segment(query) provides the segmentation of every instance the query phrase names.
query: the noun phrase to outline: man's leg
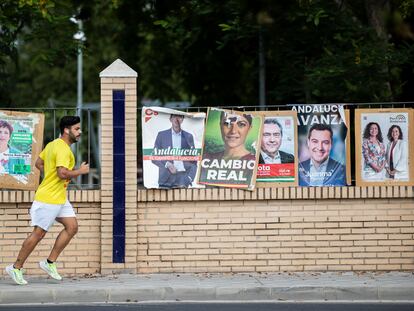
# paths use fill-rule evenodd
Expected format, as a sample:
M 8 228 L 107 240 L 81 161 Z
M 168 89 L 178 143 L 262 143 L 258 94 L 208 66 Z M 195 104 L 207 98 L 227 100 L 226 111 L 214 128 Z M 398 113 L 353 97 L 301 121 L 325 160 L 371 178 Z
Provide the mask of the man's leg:
M 56 240 L 52 250 L 47 260 L 42 261 L 38 262 L 41 269 L 48 273 L 48 275 L 54 279 L 58 280 L 62 280 L 62 278 L 57 271 L 57 268 L 55 262 L 61 253 L 68 244 L 73 237 L 77 233 L 78 227 L 76 217 L 57 217 L 56 220 L 64 225 L 64 229 L 60 232 Z M 70 204 L 66 207 L 70 207 L 72 210 L 72 206 Z
M 54 262 L 56 261 L 58 257 L 74 236 L 78 231 L 78 225 L 76 217 L 60 217 L 55 220 L 64 225 L 64 229 L 61 231 L 56 240 L 53 248 L 48 258 L 49 261 Z
M 191 180 L 189 177 L 187 172 L 186 171 L 184 172 L 178 172 L 176 175 L 176 181 L 175 186 L 182 188 L 186 188 L 190 186 L 191 184 Z
M 188 180 L 188 186 L 192 186 L 190 185 L 195 181 L 197 170 L 197 162 L 190 162 L 190 163 L 186 168 L 187 177 L 189 177 Z
M 47 231 L 46 231 L 41 228 L 37 226 L 35 226 L 32 233 L 27 237 L 23 244 L 16 260 L 14 264 L 14 268 L 19 269 L 21 269 L 24 263 L 37 245 L 42 239 L 45 235 Z
M 5 270 L 9 276 L 13 279 L 13 281 L 20 285 L 25 285 L 28 283 L 23 277 L 23 273 L 21 269 L 24 263 L 28 257 L 42 238 L 43 238 L 46 233 L 46 231 L 37 226 L 35 226 L 32 233 L 26 238 L 20 250 L 17 258 L 14 264 L 6 267 Z
M 178 174 L 174 174 L 168 173 L 168 178 L 162 182 L 159 182 L 159 187 L 162 188 L 172 188 L 176 183 L 176 175 Z

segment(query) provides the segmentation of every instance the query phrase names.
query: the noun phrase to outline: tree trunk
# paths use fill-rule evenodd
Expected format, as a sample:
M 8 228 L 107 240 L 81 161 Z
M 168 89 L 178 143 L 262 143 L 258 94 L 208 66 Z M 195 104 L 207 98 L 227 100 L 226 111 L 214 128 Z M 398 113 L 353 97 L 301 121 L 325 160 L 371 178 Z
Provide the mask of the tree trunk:
M 387 17 L 390 13 L 390 0 L 365 0 L 365 6 L 368 19 L 370 26 L 374 28 L 377 34 L 379 39 L 383 42 L 383 48 L 384 56 L 387 51 L 388 39 L 388 35 L 385 23 Z M 385 86 L 388 91 L 391 98 L 393 98 L 393 93 L 390 81 L 385 83 Z M 389 67 L 387 62 L 384 62 L 383 68 L 383 72 L 389 76 Z
M 386 16 L 390 13 L 390 7 L 389 0 L 385 0 L 381 1 L 377 0 L 365 0 L 365 6 L 369 23 L 375 30 L 379 38 L 383 40 L 386 44 L 388 40 L 387 37 L 387 32 L 385 26 L 385 20 Z

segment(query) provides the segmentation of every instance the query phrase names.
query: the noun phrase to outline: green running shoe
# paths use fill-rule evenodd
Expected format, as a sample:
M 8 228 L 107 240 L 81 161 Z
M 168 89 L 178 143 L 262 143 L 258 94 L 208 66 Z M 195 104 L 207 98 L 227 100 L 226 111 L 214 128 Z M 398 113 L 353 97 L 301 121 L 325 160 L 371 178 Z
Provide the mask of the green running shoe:
M 23 274 L 21 270 L 22 269 L 17 269 L 12 265 L 10 265 L 6 267 L 5 270 L 7 273 L 13 280 L 16 284 L 21 285 L 25 285 L 29 283 L 23 278 Z
M 49 264 L 46 260 L 44 261 L 40 261 L 39 264 L 40 268 L 46 272 L 51 277 L 56 280 L 62 280 L 62 278 L 57 271 L 56 264 L 54 263 Z

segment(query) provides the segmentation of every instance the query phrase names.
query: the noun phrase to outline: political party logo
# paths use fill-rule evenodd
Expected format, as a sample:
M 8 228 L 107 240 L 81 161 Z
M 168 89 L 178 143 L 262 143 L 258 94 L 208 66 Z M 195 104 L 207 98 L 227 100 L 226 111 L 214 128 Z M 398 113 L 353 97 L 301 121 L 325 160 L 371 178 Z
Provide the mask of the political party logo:
M 145 123 L 149 121 L 153 116 L 157 116 L 158 114 L 158 112 L 151 109 L 145 109 L 145 113 L 144 120 Z
M 402 114 L 399 114 L 395 116 L 391 116 L 389 122 L 392 123 L 406 123 L 407 121 L 407 120 L 406 116 Z

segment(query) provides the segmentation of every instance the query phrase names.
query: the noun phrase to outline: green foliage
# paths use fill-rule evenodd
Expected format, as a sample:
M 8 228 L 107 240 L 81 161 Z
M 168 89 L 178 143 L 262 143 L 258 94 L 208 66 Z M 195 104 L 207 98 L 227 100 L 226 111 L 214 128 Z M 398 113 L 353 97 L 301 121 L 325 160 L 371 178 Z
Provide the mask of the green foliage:
M 377 34 L 378 29 L 370 24 L 368 0 L 304 0 L 282 1 L 260 0 L 254 1 L 232 0 L 218 1 L 196 0 L 157 1 L 151 0 L 5 0 L 0 3 L 0 101 L 2 106 L 46 106 L 49 98 L 73 105 L 76 101 L 77 42 L 72 38 L 78 27 L 68 19 L 75 15 L 82 20 L 87 40 L 83 44 L 84 102 L 99 101 L 99 72 L 119 57 L 139 73 L 139 98 L 158 99 L 162 101 L 189 101 L 196 106 L 221 106 L 254 105 L 258 103 L 259 49 L 259 33 L 263 38 L 266 67 L 266 95 L 268 104 L 300 102 L 356 102 L 367 101 L 412 100 L 414 85 L 412 75 L 414 59 L 412 24 L 414 0 L 369 1 L 369 5 L 382 12 L 385 39 Z
M 403 18 L 408 18 L 413 14 L 414 10 L 414 0 L 404 0 L 400 1 L 396 1 L 396 4 Z
M 30 0 L 10 1 L 6 0 L 0 4 L 1 12 L 0 18 L 2 26 L 0 40 L 0 70 L 1 74 L 0 91 L 0 101 L 3 106 L 29 106 L 33 107 L 45 105 L 48 98 L 60 92 L 55 90 L 60 89 L 64 94 L 67 89 L 67 85 L 55 83 L 64 75 L 65 64 L 76 56 L 76 44 L 72 38 L 75 28 L 68 20 L 73 11 L 70 1 Z

